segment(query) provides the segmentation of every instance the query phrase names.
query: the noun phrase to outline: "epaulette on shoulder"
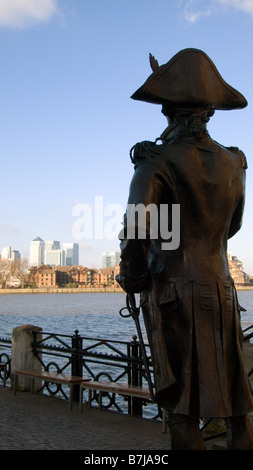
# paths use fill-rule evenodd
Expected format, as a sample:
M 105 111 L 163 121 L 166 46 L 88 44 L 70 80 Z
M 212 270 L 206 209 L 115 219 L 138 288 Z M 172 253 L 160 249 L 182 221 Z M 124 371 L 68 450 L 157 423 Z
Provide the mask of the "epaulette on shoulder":
M 239 156 L 240 158 L 242 168 L 246 169 L 248 168 L 246 156 L 245 156 L 244 152 L 237 147 L 227 147 L 228 149 L 229 150 Z
M 136 164 L 143 160 L 150 158 L 154 158 L 159 152 L 158 152 L 156 143 L 151 141 L 145 141 L 137 143 L 131 148 L 130 153 L 130 157 L 133 164 Z

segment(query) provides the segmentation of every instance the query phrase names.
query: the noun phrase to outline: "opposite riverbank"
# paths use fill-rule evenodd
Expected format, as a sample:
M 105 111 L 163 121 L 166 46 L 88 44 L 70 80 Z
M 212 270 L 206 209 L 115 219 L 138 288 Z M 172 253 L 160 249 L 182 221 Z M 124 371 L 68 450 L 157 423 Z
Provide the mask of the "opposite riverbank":
M 9 289 L 0 289 L 0 294 L 46 294 L 69 293 L 111 293 L 115 292 L 116 293 L 120 293 L 124 292 L 122 288 L 118 287 L 108 286 L 109 287 L 99 288 L 95 287 L 85 288 L 26 288 L 22 289 L 18 288 L 17 289 L 13 288 Z
M 120 287 L 107 286 L 109 287 L 105 287 L 97 288 L 99 287 L 75 288 L 26 288 L 22 289 L 18 288 L 17 289 L 13 288 L 9 289 L 0 289 L 0 295 L 3 294 L 49 294 L 72 293 L 70 294 L 77 293 L 121 293 L 125 291 Z M 253 290 L 253 286 L 238 286 L 235 288 L 239 291 Z

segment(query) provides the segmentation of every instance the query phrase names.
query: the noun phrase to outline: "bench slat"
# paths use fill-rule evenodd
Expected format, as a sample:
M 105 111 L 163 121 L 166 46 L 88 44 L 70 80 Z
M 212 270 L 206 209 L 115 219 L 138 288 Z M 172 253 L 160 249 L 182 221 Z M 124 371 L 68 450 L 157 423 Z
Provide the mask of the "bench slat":
M 85 379 L 81 377 L 77 376 L 70 375 L 54 372 L 56 373 L 47 371 L 39 372 L 35 370 L 22 370 L 18 371 L 18 370 L 14 372 L 17 375 L 21 375 L 34 378 L 51 381 L 49 380 L 51 379 L 53 381 L 57 381 L 61 383 L 79 383 L 83 381 L 84 382 L 90 379 Z
M 40 372 L 36 370 L 17 370 L 13 373 L 14 377 L 14 395 L 16 395 L 17 381 L 18 376 L 28 377 L 32 379 L 32 384 L 31 388 L 33 394 L 34 384 L 34 380 L 37 379 L 43 380 L 49 382 L 69 385 L 70 389 L 69 407 L 72 409 L 73 393 L 73 387 L 80 384 L 82 382 L 88 381 L 91 379 L 85 379 L 81 377 L 71 375 L 63 374 L 55 372 L 45 371 Z
M 151 399 L 149 388 L 135 385 L 131 385 L 122 383 L 111 382 L 101 381 L 91 381 L 86 383 L 81 382 L 81 388 L 93 389 L 99 391 L 106 391 L 114 393 L 130 395 L 133 395 L 137 397 Z

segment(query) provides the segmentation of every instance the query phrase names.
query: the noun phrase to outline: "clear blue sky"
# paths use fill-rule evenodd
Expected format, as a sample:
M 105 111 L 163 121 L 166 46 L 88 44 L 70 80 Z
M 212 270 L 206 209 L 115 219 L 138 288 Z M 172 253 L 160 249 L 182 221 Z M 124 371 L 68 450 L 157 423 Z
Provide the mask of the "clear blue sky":
M 224 79 L 244 94 L 250 104 L 245 110 L 216 112 L 208 127 L 211 136 L 222 144 L 240 147 L 247 156 L 249 168 L 247 172 L 247 197 L 243 227 L 229 244 L 230 250 L 242 260 L 247 273 L 253 274 L 252 234 L 253 230 L 252 202 L 253 198 L 253 61 L 252 57 L 253 35 L 253 0 L 33 0 L 0 0 L 0 139 L 1 173 L 0 248 L 7 245 L 20 251 L 23 257 L 29 257 L 29 244 L 37 235 L 46 240 L 53 239 L 61 242 L 78 241 L 80 245 L 80 261 L 82 265 L 100 267 L 102 250 L 118 250 L 118 238 L 98 240 L 90 239 L 75 240 L 72 233 L 73 224 L 78 218 L 71 213 L 78 202 L 94 208 L 95 198 L 102 195 L 104 207 L 114 203 L 125 209 L 133 169 L 129 157 L 129 149 L 139 140 L 154 140 L 167 125 L 159 107 L 131 100 L 130 95 L 150 76 L 149 51 L 163 64 L 182 48 L 193 47 L 204 50 L 213 60 Z

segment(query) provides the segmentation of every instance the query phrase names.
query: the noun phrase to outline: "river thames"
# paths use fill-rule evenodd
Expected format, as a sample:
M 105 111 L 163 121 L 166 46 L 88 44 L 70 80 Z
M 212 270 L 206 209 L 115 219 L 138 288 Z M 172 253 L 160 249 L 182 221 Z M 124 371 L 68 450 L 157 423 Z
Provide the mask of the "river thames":
M 40 327 L 47 332 L 55 332 L 63 334 L 71 335 L 75 330 L 79 330 L 79 334 L 83 336 L 108 338 L 117 340 L 126 341 L 131 340 L 136 331 L 134 323 L 131 318 L 122 318 L 119 314 L 119 310 L 125 306 L 125 293 L 92 293 L 30 294 L 6 294 L 0 296 L 0 337 L 10 337 L 13 328 L 25 324 L 29 324 Z M 242 312 L 241 317 L 242 327 L 245 328 L 253 324 L 253 290 L 238 291 L 238 298 L 241 306 L 245 308 L 248 312 Z M 142 317 L 141 322 L 143 327 Z

